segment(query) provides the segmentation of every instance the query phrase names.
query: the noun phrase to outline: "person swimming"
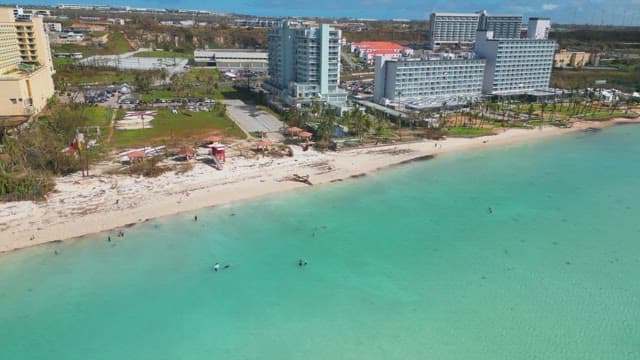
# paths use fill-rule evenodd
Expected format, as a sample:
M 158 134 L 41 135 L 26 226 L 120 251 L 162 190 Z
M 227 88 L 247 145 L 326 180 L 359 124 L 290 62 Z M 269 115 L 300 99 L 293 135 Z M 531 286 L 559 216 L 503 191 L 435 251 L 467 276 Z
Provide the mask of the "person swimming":
M 218 271 L 220 267 L 219 263 L 215 263 L 213 266 L 213 270 L 216 272 Z

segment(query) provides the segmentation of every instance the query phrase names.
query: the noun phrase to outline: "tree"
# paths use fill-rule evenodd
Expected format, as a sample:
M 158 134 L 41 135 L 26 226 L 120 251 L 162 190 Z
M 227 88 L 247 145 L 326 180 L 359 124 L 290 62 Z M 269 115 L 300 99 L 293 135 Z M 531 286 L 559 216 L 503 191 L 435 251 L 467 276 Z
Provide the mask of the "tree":
M 149 90 L 151 86 L 152 81 L 151 77 L 148 73 L 144 72 L 136 72 L 134 79 L 134 85 L 139 92 L 145 92 Z
M 303 127 L 303 120 L 301 115 L 297 107 L 294 105 L 287 111 L 285 113 L 283 117 L 284 122 L 293 127 Z
M 334 111 L 330 110 L 331 109 L 326 109 L 321 116 L 316 135 L 317 135 L 319 142 L 328 143 L 335 129 L 337 122 L 337 118 Z
M 361 143 L 363 143 L 365 134 L 368 132 L 371 126 L 371 120 L 369 116 L 361 111 L 361 109 L 356 105 L 349 113 L 345 114 L 345 116 L 348 122 L 347 123 L 351 131 L 356 134 L 359 138 Z
M 541 117 L 544 122 L 544 112 L 546 108 L 548 105 L 544 100 L 540 105 L 541 113 Z

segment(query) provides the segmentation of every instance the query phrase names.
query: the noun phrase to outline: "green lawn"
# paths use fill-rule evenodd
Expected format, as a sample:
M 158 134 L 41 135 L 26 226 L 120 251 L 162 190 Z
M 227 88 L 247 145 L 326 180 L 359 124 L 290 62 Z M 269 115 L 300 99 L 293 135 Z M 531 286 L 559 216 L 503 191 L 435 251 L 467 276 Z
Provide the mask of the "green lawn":
M 189 54 L 170 51 L 145 51 L 134 54 L 134 57 L 139 57 L 160 58 L 185 58 L 189 59 L 193 58 L 193 54 Z
M 53 58 L 53 62 L 54 68 L 56 68 L 60 66 L 72 64 L 73 63 L 73 59 L 69 58 Z
M 193 68 L 184 74 L 184 80 L 189 83 L 194 82 L 204 82 L 209 81 L 216 82 L 221 80 L 222 76 L 217 69 Z
M 81 68 L 72 66 L 68 68 L 59 68 L 54 76 L 54 78 L 69 84 L 74 85 L 91 83 L 106 84 L 110 84 L 114 83 L 119 84 L 126 82 L 129 83 L 133 83 L 135 78 L 135 72 L 131 71 L 120 71 L 111 69 Z
M 51 46 L 55 53 L 66 53 L 81 52 L 86 57 L 97 55 L 101 55 L 122 54 L 133 50 L 130 46 L 123 33 L 114 32 L 109 34 L 107 43 L 102 46 L 95 44 L 84 46 L 76 44 L 57 44 Z
M 122 54 L 133 50 L 128 42 L 124 36 L 124 34 L 119 32 L 113 32 L 109 34 L 107 43 L 101 48 L 97 50 L 97 54 L 104 55 L 118 54 Z
M 96 46 L 83 46 L 76 44 L 55 44 L 51 46 L 53 51 L 57 53 L 69 53 L 80 52 L 86 57 L 94 55 L 98 52 Z
M 81 66 L 81 65 L 72 64 L 70 65 L 62 65 L 56 68 L 56 73 L 54 76 L 54 81 L 67 83 L 72 85 L 87 84 L 91 84 L 95 83 L 104 85 L 128 83 L 135 84 L 136 73 L 148 73 L 151 77 L 159 76 L 160 72 L 154 70 L 146 71 L 124 70 L 119 70 L 107 68 L 98 68 Z
M 85 109 L 83 113 L 87 118 L 86 125 L 91 126 L 109 127 L 112 115 L 112 109 L 107 108 L 100 106 L 92 106 Z
M 493 135 L 493 130 L 490 128 L 485 128 L 463 127 L 453 127 L 448 129 L 447 135 L 451 137 L 465 137 L 469 138 L 489 135 Z
M 112 143 L 116 148 L 129 148 L 153 145 L 194 144 L 208 135 L 213 134 L 218 134 L 222 135 L 226 138 L 244 138 L 245 136 L 241 129 L 231 120 L 227 116 L 222 117 L 212 112 L 192 112 L 182 111 L 177 115 L 172 114 L 170 110 L 159 110 L 158 115 L 152 123 L 152 128 L 133 130 L 116 130 Z
M 165 99 L 170 100 L 168 99 L 177 98 L 176 93 L 170 90 L 152 90 L 145 93 L 141 94 L 141 100 L 145 102 L 151 102 L 155 99 Z

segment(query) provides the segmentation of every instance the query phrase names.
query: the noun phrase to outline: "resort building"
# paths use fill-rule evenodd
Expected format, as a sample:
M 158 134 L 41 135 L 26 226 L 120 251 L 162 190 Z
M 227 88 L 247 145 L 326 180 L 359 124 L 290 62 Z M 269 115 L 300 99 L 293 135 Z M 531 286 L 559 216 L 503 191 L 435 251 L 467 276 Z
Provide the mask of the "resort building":
M 450 98 L 473 97 L 479 97 L 482 93 L 483 78 L 486 60 L 477 58 L 472 53 L 458 58 L 441 54 L 437 57 L 421 59 L 413 59 L 403 58 L 395 60 L 381 56 L 376 57 L 375 68 L 375 80 L 374 101 L 381 104 L 386 104 L 390 102 L 420 102 L 424 100 L 431 100 L 438 105 Z
M 554 40 L 510 39 L 495 39 L 492 33 L 487 31 L 478 31 L 475 46 L 475 51 L 478 56 L 486 60 L 486 67 L 484 75 L 483 90 L 484 94 L 521 94 L 530 93 L 536 90 L 548 90 L 556 44 Z
M 279 94 L 283 101 L 288 104 L 309 104 L 314 100 L 319 100 L 341 108 L 346 101 L 347 93 L 338 88 L 340 80 L 340 47 L 341 31 L 325 24 L 316 27 L 302 24 L 298 22 L 284 21 L 283 23 L 271 29 L 268 36 L 269 79 L 264 85 L 271 91 Z
M 479 19 L 478 30 L 492 31 L 494 35 L 494 38 L 501 39 L 515 39 L 520 38 L 520 34 L 523 20 L 523 15 L 490 15 L 485 11 L 481 11 Z M 474 42 L 475 40 L 475 31 L 474 33 Z
M 377 56 L 387 56 L 398 59 L 401 56 L 410 56 L 414 53 L 413 49 L 393 42 L 383 41 L 364 41 L 362 42 L 355 42 L 351 43 L 350 48 L 351 52 L 356 53 L 361 60 L 369 64 L 373 64 Z
M 268 52 L 263 50 L 241 49 L 198 49 L 194 51 L 194 60 L 197 65 L 215 67 L 226 70 L 248 70 L 266 72 L 268 68 Z
M 544 40 L 548 39 L 548 37 L 551 27 L 550 18 L 544 18 L 534 17 L 529 19 L 528 26 L 527 34 L 527 38 L 533 40 Z
M 38 112 L 46 106 L 48 100 L 54 93 L 52 75 L 54 71 L 48 37 L 45 33 L 42 18 L 37 16 L 27 16 L 18 9 L 10 8 L 0 8 L 0 116 L 30 115 Z
M 554 68 L 581 68 L 587 65 L 592 62 L 592 55 L 587 52 L 579 52 L 569 51 L 565 49 L 562 49 L 554 55 Z
M 488 14 L 485 10 L 477 13 L 431 13 L 429 22 L 430 30 L 429 35 L 431 48 L 435 49 L 447 44 L 465 46 L 471 46 L 474 42 L 477 29 L 494 32 L 495 38 L 503 38 L 508 39 L 520 37 L 520 31 L 522 24 L 522 15 L 494 15 Z
M 479 18 L 479 14 L 475 13 L 432 13 L 429 22 L 430 30 L 429 34 L 430 42 L 430 47 L 434 49 L 446 44 L 472 45 L 475 39 L 475 33 L 478 28 Z

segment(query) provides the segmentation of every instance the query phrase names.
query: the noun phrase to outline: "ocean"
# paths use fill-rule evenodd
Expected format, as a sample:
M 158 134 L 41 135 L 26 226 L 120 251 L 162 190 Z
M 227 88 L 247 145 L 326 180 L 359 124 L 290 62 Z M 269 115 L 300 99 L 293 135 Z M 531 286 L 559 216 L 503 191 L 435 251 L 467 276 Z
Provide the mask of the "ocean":
M 124 237 L 102 234 L 68 242 L 31 248 L 0 256 L 0 359 L 352 359 L 640 359 L 640 126 L 622 125 L 595 132 L 583 132 L 532 143 L 451 154 L 375 173 L 364 178 L 257 199 L 146 222 L 124 230 Z M 217 273 L 211 266 L 221 264 Z

